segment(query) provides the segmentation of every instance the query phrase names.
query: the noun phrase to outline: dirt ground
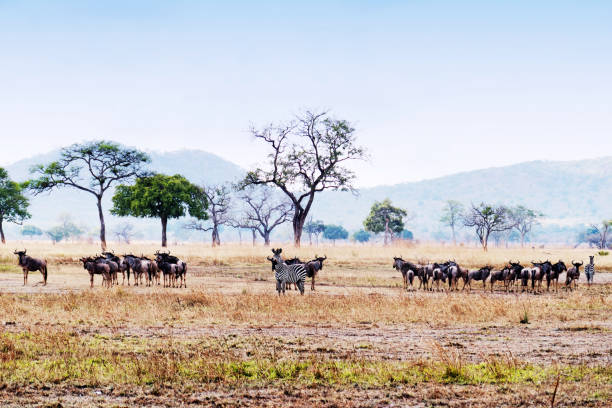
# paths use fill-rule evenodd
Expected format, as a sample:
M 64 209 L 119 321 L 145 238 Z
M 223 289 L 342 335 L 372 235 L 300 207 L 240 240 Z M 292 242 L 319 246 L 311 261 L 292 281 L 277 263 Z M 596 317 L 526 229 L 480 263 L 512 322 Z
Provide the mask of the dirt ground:
M 82 325 L 76 328 L 81 336 L 103 335 L 172 340 L 240 338 L 247 342 L 257 340 L 271 349 L 281 348 L 286 354 L 301 356 L 323 356 L 334 359 L 361 358 L 369 360 L 400 361 L 432 358 L 436 345 L 456 351 L 467 362 L 479 362 L 486 356 L 497 356 L 543 365 L 557 364 L 608 367 L 612 364 L 612 315 L 594 320 L 558 322 L 549 324 L 505 326 L 481 324 L 443 326 L 434 324 L 388 325 L 371 322 L 360 324 L 328 324 L 304 325 L 292 321 L 285 324 L 261 325 L 191 325 L 175 327 L 143 326 L 106 327 Z M 329 407 L 386 406 L 428 407 L 433 406 L 465 407 L 506 406 L 549 406 L 554 384 L 549 382 L 532 386 L 513 384 L 498 385 L 408 384 L 386 388 L 349 387 L 343 386 L 301 388 L 289 383 L 278 382 L 269 387 L 249 386 L 229 387 L 225 385 L 203 384 L 198 388 L 180 392 L 173 388 L 112 386 L 81 388 L 62 384 L 34 385 L 22 387 L 0 387 L 0 404 L 11 407 L 32 406 L 58 407 L 75 406 L 148 406 L 152 407 L 197 406 L 325 406 Z M 367 270 L 344 269 L 322 273 L 314 293 L 308 281 L 305 297 L 360 294 L 387 296 L 414 296 L 401 290 L 401 279 L 397 271 L 371 268 Z M 245 293 L 274 293 L 274 278 L 268 268 L 243 266 L 238 268 L 220 267 L 191 267 L 188 280 L 189 290 L 237 295 Z M 40 286 L 41 276 L 38 272 L 30 273 L 28 285 L 24 287 L 20 270 L 0 272 L 0 293 L 27 294 L 51 294 L 86 291 L 103 291 L 100 277 L 96 277 L 94 289 L 90 289 L 89 276 L 80 266 L 72 264 L 50 269 L 48 286 Z M 600 394 L 575 383 L 563 383 L 556 406 L 611 406 L 607 400 L 612 393 L 611 383 Z M 185 289 L 125 285 L 125 290 L 134 293 L 183 293 Z M 7 322 L 0 328 L 1 332 L 18 332 L 28 329 L 18 322 Z M 612 283 L 612 273 L 597 273 L 595 280 L 596 285 Z M 499 290 L 486 296 L 522 296 L 527 300 L 535 294 L 506 294 Z M 453 296 L 482 296 L 482 285 L 475 283 L 473 294 L 461 293 Z M 562 289 L 559 294 L 543 294 L 552 301 L 565 295 Z M 287 296 L 298 296 L 297 292 L 291 291 Z M 583 274 L 579 287 L 585 286 Z

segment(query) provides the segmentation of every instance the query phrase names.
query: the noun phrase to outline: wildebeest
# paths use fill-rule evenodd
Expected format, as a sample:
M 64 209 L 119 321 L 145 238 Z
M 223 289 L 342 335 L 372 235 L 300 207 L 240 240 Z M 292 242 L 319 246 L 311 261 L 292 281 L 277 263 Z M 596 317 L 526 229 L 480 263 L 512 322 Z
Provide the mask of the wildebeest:
M 415 273 L 417 266 L 409 262 L 402 259 L 403 258 L 394 257 L 393 268 L 397 270 L 402 274 L 403 280 L 403 287 L 406 291 L 408 288 L 408 284 L 410 284 L 410 287 L 413 288 L 413 284 Z
M 507 267 L 509 272 L 505 275 L 504 280 L 505 287 L 507 292 L 512 288 L 513 293 L 515 290 L 515 286 L 516 280 L 520 280 L 524 291 L 526 287 L 528 282 L 528 274 L 526 279 L 522 279 L 521 272 L 524 268 L 519 262 L 512 262 L 510 259 L 508 266 Z
M 179 283 L 179 287 L 186 287 L 186 280 L 187 264 L 175 256 L 169 254 L 170 252 L 166 253 L 157 251 L 155 254 L 157 264 L 162 271 L 164 276 L 164 287 L 175 286 L 177 279 Z
M 14 254 L 18 256 L 18 265 L 22 268 L 24 280 L 24 287 L 27 283 L 28 273 L 34 271 L 40 271 L 43 276 L 43 286 L 47 284 L 47 277 L 48 273 L 47 266 L 47 261 L 43 259 L 32 258 L 26 254 L 27 250 L 25 249 L 22 251 L 14 251 Z
M 467 281 L 469 270 L 465 268 L 460 267 L 455 261 L 451 261 L 449 260 L 446 264 L 448 265 L 447 274 L 449 281 L 449 291 L 458 290 L 458 282 L 460 278 L 464 280 L 464 288 Z
M 133 274 L 134 278 L 134 285 L 137 286 L 142 283 L 142 279 L 143 275 L 147 276 L 148 272 L 148 263 L 144 262 L 141 258 L 131 254 L 125 254 L 124 259 L 128 264 Z
M 118 271 L 122 273 L 122 285 L 126 284 L 125 283 L 126 277 L 127 272 L 128 287 L 129 286 L 130 274 L 130 268 L 128 264 L 125 259 L 122 259 L 114 254 L 113 252 L 107 252 L 102 252 L 102 254 L 107 260 L 114 262 L 118 265 Z M 117 278 L 115 276 L 114 280 L 117 285 L 118 283 Z
M 79 259 L 83 262 L 84 269 L 88 271 L 90 275 L 90 287 L 93 288 L 94 280 L 94 275 L 98 274 L 103 276 L 103 280 L 102 284 L 107 287 L 111 287 L 112 283 L 112 279 L 109 264 L 104 262 L 96 262 L 96 260 L 90 257 L 88 257 Z
M 327 259 L 326 255 L 323 257 L 318 257 L 315 253 L 315 259 L 310 261 L 305 264 L 307 273 L 307 277 L 311 277 L 311 290 L 315 292 L 315 278 L 319 271 L 323 269 L 323 262 Z
M 541 292 L 543 278 L 549 274 L 553 265 L 548 261 L 542 262 L 532 262 L 533 267 L 531 269 L 531 289 L 533 293 L 537 292 Z M 536 291 L 535 284 L 537 280 L 538 289 Z
M 505 278 L 509 272 L 509 267 L 506 266 L 500 270 L 492 271 L 490 271 L 490 280 L 489 278 L 490 286 L 490 291 L 493 292 L 493 290 L 495 282 L 501 281 L 505 281 Z
M 572 289 L 572 286 L 577 287 L 577 283 L 579 279 L 580 275 L 580 268 L 583 264 L 583 262 L 574 262 L 572 259 L 572 263 L 573 267 L 572 267 L 567 271 L 566 276 L 566 289 Z
M 471 292 L 471 280 L 481 280 L 483 283 L 483 290 L 486 289 L 486 281 L 490 274 L 493 267 L 488 265 L 483 267 L 478 270 L 468 272 L 468 276 L 466 281 L 464 283 L 462 290 L 465 289 L 466 284 L 468 287 Z
M 448 269 L 449 269 L 450 265 L 448 262 L 440 264 L 436 263 L 433 264 L 432 277 L 432 284 L 430 290 L 433 290 L 433 284 L 435 283 L 438 291 L 445 290 L 440 288 L 440 282 L 446 282 Z
M 118 284 L 118 280 L 117 275 L 119 271 L 119 263 L 114 261 L 114 260 L 105 256 L 97 256 L 93 258 L 93 260 L 98 263 L 103 263 L 108 264 L 111 278 L 111 285 L 114 284 Z
M 551 282 L 555 282 L 554 283 L 555 292 L 558 292 L 558 282 L 561 272 L 567 272 L 567 268 L 565 264 L 560 260 L 551 266 L 550 272 L 546 275 L 547 285 L 547 291 L 549 291 Z

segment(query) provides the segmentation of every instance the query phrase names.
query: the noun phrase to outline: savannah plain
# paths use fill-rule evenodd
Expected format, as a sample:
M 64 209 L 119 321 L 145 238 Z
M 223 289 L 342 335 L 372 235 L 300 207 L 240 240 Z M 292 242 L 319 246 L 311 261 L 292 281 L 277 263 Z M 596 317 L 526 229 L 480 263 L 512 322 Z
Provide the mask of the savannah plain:
M 90 406 L 119 407 L 144 406 L 175 407 L 194 406 L 389 406 L 512 407 L 516 406 L 609 407 L 612 393 L 612 256 L 596 256 L 595 286 L 587 287 L 583 271 L 577 290 L 535 294 L 505 293 L 501 284 L 492 292 L 475 281 L 472 292 L 445 292 L 403 291 L 401 274 L 391 268 L 393 255 L 420 262 L 452 259 L 472 269 L 489 263 L 498 268 L 510 260 L 582 260 L 587 261 L 591 250 L 559 248 L 517 249 L 491 248 L 487 254 L 477 248 L 438 246 L 304 246 L 299 250 L 284 244 L 283 256 L 310 259 L 316 254 L 328 257 L 312 292 L 309 279 L 304 297 L 292 289 L 285 297 L 276 295 L 274 276 L 266 256 L 271 254 L 269 248 L 231 245 L 216 248 L 194 244 L 170 246 L 170 251 L 188 262 L 187 289 L 121 285 L 105 290 L 98 275 L 92 290 L 79 258 L 99 252 L 99 246 L 73 243 L 51 244 L 24 242 L 0 248 L 0 405 L 5 406 Z M 30 273 L 26 287 L 12 251 L 26 246 L 30 255 L 46 258 L 49 263 L 49 283 L 42 287 L 40 272 Z M 116 254 L 151 254 L 159 248 L 154 245 L 110 245 Z

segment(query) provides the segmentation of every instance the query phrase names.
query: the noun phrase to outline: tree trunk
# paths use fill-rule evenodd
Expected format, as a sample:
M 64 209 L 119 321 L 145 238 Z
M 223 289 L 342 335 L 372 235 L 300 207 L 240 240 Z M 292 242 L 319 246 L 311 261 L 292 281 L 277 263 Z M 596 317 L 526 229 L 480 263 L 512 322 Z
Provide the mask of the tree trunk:
M 107 245 L 106 246 L 105 229 L 105 224 L 102 206 L 102 197 L 98 195 L 97 200 L 97 206 L 99 215 L 100 225 L 100 238 L 102 251 L 106 251 Z
M 388 243 L 389 231 L 389 219 L 387 216 L 385 219 L 385 230 L 384 243 L 385 247 Z
M 252 234 L 252 244 L 254 248 L 256 244 L 256 230 L 254 229 L 251 230 Z M 267 244 L 268 246 L 269 244 L 269 240 Z
M 266 246 L 266 247 L 270 245 L 270 232 L 268 231 L 267 230 L 264 234 L 264 246 Z
M 488 250 L 488 235 L 486 232 L 483 236 L 482 245 L 483 243 L 483 249 L 486 253 Z
M 220 245 L 220 240 L 219 236 L 218 227 L 217 225 L 213 225 L 212 234 L 212 246 L 215 247 Z
M 305 222 L 307 213 L 305 214 L 300 215 L 296 210 L 296 213 L 293 218 L 294 245 L 297 248 L 299 248 L 301 244 L 301 237 L 303 229 L 303 226 Z
M 521 232 L 521 245 L 522 249 L 524 247 L 525 233 Z
M 2 244 L 6 244 L 5 237 L 3 229 L 3 221 L 4 220 L 0 219 L 0 235 Z
M 167 247 L 167 217 L 161 217 L 162 231 L 162 242 L 161 244 L 163 248 Z
M 455 229 L 454 225 L 451 226 L 452 232 L 453 245 L 456 246 L 456 238 Z

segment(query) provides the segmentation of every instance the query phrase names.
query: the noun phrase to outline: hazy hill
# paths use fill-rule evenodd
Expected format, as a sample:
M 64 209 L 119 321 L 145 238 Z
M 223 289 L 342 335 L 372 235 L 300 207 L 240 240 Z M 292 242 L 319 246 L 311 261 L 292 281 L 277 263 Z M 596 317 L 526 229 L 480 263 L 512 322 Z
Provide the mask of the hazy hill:
M 373 202 L 388 197 L 397 205 L 405 208 L 416 216 L 407 226 L 414 231 L 417 238 L 443 238 L 449 232 L 439 222 L 441 208 L 446 200 L 455 199 L 467 205 L 484 201 L 511 205 L 522 204 L 541 211 L 548 217 L 546 222 L 567 225 L 598 221 L 612 216 L 612 156 L 585 161 L 535 161 L 510 166 L 459 173 L 454 175 L 415 182 L 361 189 L 357 197 L 349 193 L 325 192 L 315 203 L 312 213 L 313 217 L 327 222 L 340 224 L 351 230 L 359 229 Z M 245 173 L 240 167 L 213 154 L 196 150 L 183 150 L 169 153 L 150 152 L 152 160 L 151 170 L 168 174 L 181 174 L 196 183 L 217 183 L 236 180 Z M 93 197 L 88 194 L 71 189 L 63 189 L 33 199 L 31 204 L 32 224 L 45 228 L 55 225 L 60 215 L 67 213 L 92 229 L 97 227 L 97 214 Z M 23 181 L 29 177 L 29 168 L 36 163 L 47 163 L 58 156 L 58 151 L 19 161 L 6 167 L 12 178 Z M 158 239 L 159 227 L 157 220 L 129 220 L 143 230 L 143 238 Z M 108 214 L 109 232 L 120 221 Z M 178 231 L 182 222 L 176 220 L 170 224 L 170 230 Z M 112 193 L 106 196 L 105 209 L 109 210 Z M 548 239 L 562 241 L 570 238 L 558 236 Z M 283 233 L 290 232 L 288 226 Z M 396 171 L 404 171 L 400 166 Z
M 151 158 L 150 170 L 167 174 L 181 174 L 196 184 L 220 183 L 239 179 L 245 173 L 240 167 L 213 154 L 197 150 L 181 150 L 170 152 L 148 152 Z M 33 218 L 27 222 L 45 229 L 57 224 L 59 217 L 63 214 L 69 214 L 80 224 L 93 229 L 99 226 L 95 199 L 92 195 L 72 188 L 63 188 L 47 194 L 43 194 L 31 200 L 30 212 Z M 6 167 L 11 177 L 16 180 L 23 181 L 31 177 L 29 170 L 35 164 L 46 164 L 59 158 L 59 150 L 43 155 L 39 155 L 19 161 Z M 158 240 L 160 228 L 158 220 L 143 220 L 129 219 L 142 233 L 142 238 Z M 128 219 L 111 216 L 107 211 L 112 207 L 111 198 L 114 191 L 110 190 L 105 196 L 103 205 L 106 212 L 108 238 L 112 237 L 113 226 Z M 179 223 L 170 221 L 169 226 L 170 231 L 179 227 Z
M 584 161 L 566 161 L 562 162 L 542 161 L 528 162 L 510 166 L 459 173 L 454 175 L 416 182 L 362 189 L 357 198 L 349 193 L 327 193 L 315 205 L 313 215 L 328 222 L 339 222 L 352 229 L 361 228 L 361 224 L 373 201 L 388 197 L 396 204 L 415 214 L 415 218 L 408 226 L 420 236 L 441 236 L 446 230 L 439 222 L 442 205 L 446 200 L 453 199 L 468 204 L 482 201 L 512 205 L 522 204 L 543 212 L 547 217 L 547 222 L 565 225 L 596 221 L 612 217 L 612 156 Z

